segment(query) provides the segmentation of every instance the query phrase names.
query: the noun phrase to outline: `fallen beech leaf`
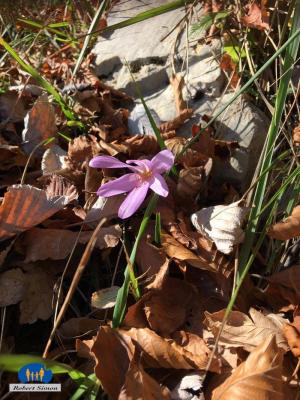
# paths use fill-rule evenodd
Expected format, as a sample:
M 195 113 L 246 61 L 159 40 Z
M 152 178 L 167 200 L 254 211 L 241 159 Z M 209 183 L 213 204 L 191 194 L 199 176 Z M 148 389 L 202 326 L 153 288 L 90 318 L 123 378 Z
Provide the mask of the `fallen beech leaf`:
M 188 148 L 185 153 L 180 156 L 177 161 L 185 167 L 183 168 L 195 167 L 205 165 L 208 160 L 208 157 L 191 148 Z M 186 144 L 186 139 L 182 137 L 175 137 L 165 141 L 166 147 L 173 153 L 176 158 Z
M 134 346 L 130 337 L 126 335 L 122 335 L 119 331 L 113 329 L 107 326 L 101 326 L 93 343 L 84 341 L 88 345 L 92 345 L 90 350 L 96 360 L 95 373 L 105 391 L 112 400 L 117 400 L 125 382 L 130 363 L 134 354 Z
M 20 324 L 25 324 L 27 323 L 32 324 L 39 319 L 46 320 L 50 318 L 53 312 L 52 303 L 55 279 L 53 275 L 44 268 L 35 266 L 33 269 L 26 273 L 26 292 L 20 304 Z
M 65 186 L 61 180 L 52 179 L 50 184 L 45 191 L 29 185 L 14 185 L 8 188 L 8 192 L 5 193 L 4 200 L 0 207 L 0 240 L 6 239 L 29 229 L 45 220 L 63 208 L 67 204 L 77 198 L 77 193 L 73 185 Z
M 16 91 L 7 91 L 0 95 L 0 121 L 4 121 L 8 119 L 12 122 L 21 122 L 24 118 L 26 114 L 24 98 L 22 96 L 21 99 Z
M 129 152 L 129 145 L 124 144 L 123 142 L 121 143 L 118 141 L 114 141 L 110 143 L 106 143 L 105 141 L 101 140 L 100 141 L 100 145 L 102 150 L 112 156 L 115 156 L 121 153 L 124 154 L 128 154 Z
M 18 166 L 25 166 L 27 162 L 28 158 L 28 156 L 24 153 L 23 152 L 19 146 L 14 146 L 8 145 L 2 144 L 4 145 L 0 145 L 0 170 L 3 171 L 9 170 L 11 168 Z
M 99 145 L 95 136 L 91 135 L 85 136 L 86 135 L 81 135 L 69 142 L 68 153 L 65 159 L 66 168 L 75 169 L 86 171 L 85 170 L 88 163 L 91 158 L 99 153 L 101 149 Z
M 156 154 L 159 149 L 158 143 L 157 142 L 156 137 L 148 135 L 140 136 L 142 135 L 136 135 L 126 139 L 123 143 L 124 144 L 129 147 L 128 148 L 128 155 L 136 157 L 140 154 Z
M 55 114 L 53 106 L 50 103 L 46 94 L 42 94 L 37 100 L 34 104 L 32 108 L 25 117 L 24 122 L 25 127 L 22 133 L 23 144 L 23 148 L 26 153 L 30 154 L 35 147 L 44 140 L 56 135 L 57 129 L 55 123 Z
M 261 30 L 268 29 L 270 29 L 269 20 L 269 18 L 264 6 L 265 0 L 261 0 L 261 6 L 259 6 L 255 3 L 250 4 L 248 7 L 248 11 L 247 15 L 242 17 L 241 21 L 245 26 Z
M 78 239 L 78 243 L 85 244 L 89 241 L 93 231 L 84 231 L 80 233 L 61 229 L 48 229 L 34 228 L 26 232 L 22 240 L 26 253 L 25 263 L 41 260 L 50 259 L 56 260 L 65 259 L 71 252 Z M 119 225 L 115 225 L 108 227 L 103 227 L 99 232 L 95 246 L 100 249 L 114 247 L 118 244 L 120 238 L 122 233 L 121 229 Z
M 176 190 L 179 197 L 183 199 L 194 199 L 197 194 L 199 194 L 203 185 L 205 177 L 205 172 L 203 166 L 199 167 L 195 167 L 184 169 L 180 171 Z
M 67 154 L 62 148 L 57 145 L 52 145 L 50 148 L 45 151 L 42 158 L 41 166 L 42 172 L 43 170 L 43 175 L 54 173 L 66 167 L 65 162 L 65 158 Z
M 211 239 L 215 243 L 218 250 L 225 254 L 230 254 L 233 250 L 235 245 L 241 243 L 244 238 L 244 233 L 241 226 L 248 210 L 240 206 L 240 201 L 238 201 L 229 205 L 224 205 L 214 206 L 202 209 L 196 213 L 192 214 L 191 221 L 197 230 Z
M 278 272 L 272 274 L 271 276 L 267 277 L 267 280 L 272 283 L 275 284 L 281 285 L 294 290 L 295 292 L 300 294 L 299 290 L 300 284 L 300 264 L 297 264 Z
M 76 337 L 77 336 L 81 336 L 85 334 L 89 333 L 92 331 L 98 331 L 98 330 L 101 325 L 101 321 L 99 320 L 83 317 L 79 318 L 72 318 L 68 320 L 61 325 L 58 330 L 58 332 L 60 336 L 66 339 L 72 339 Z
M 22 299 L 26 291 L 25 279 L 25 275 L 21 269 L 11 269 L 0 274 L 0 307 L 4 307 L 10 305 L 19 303 Z
M 170 79 L 170 83 L 172 87 L 174 94 L 175 99 L 175 103 L 177 114 L 180 114 L 183 110 L 187 108 L 186 102 L 185 102 L 183 98 L 182 91 L 184 84 L 185 84 L 184 79 L 180 74 L 173 74 Z
M 274 336 L 269 336 L 266 340 L 259 345 L 256 349 L 251 352 L 246 361 L 241 364 L 235 369 L 230 377 L 226 379 L 223 384 L 213 391 L 212 400 L 283 400 L 282 369 L 282 354 L 279 350 Z
M 293 132 L 293 139 L 297 146 L 298 145 L 300 144 L 300 124 L 296 127 L 295 128 Z
M 146 373 L 142 365 L 137 356 L 138 352 L 136 351 L 133 359 L 130 364 L 129 368 L 126 374 L 125 382 L 121 390 L 118 400 L 171 400 L 169 390 L 165 387 L 160 386 L 158 382 L 153 379 L 150 375 Z
M 238 65 L 234 62 L 232 58 L 228 53 L 224 53 L 221 57 L 220 62 L 220 70 L 225 71 L 230 79 L 230 83 L 229 81 L 230 86 L 234 89 L 236 89 L 239 83 L 240 79 L 238 72 Z
M 217 271 L 218 269 L 217 265 L 213 261 L 209 262 L 204 258 L 195 254 L 177 241 L 171 236 L 163 233 L 161 235 L 161 244 L 165 251 L 168 257 L 178 259 L 179 261 L 183 261 L 189 264 L 194 267 L 206 270 L 213 271 Z
M 151 293 L 147 293 L 146 298 L 144 301 L 144 312 L 150 328 L 161 335 L 169 335 L 183 326 L 186 320 L 197 292 L 192 285 L 178 279 L 166 277 L 163 281 L 160 289 L 152 289 Z
M 298 330 L 294 326 L 290 324 L 286 324 L 283 328 L 283 332 L 287 340 L 289 346 L 291 350 L 295 357 L 300 357 L 300 334 Z
M 230 347 L 242 347 L 247 351 L 251 351 L 271 335 L 275 335 L 276 341 L 278 346 L 287 351 L 287 344 L 282 332 L 282 327 L 286 324 L 287 320 L 276 314 L 271 314 L 265 315 L 251 307 L 249 311 L 250 318 L 244 313 L 237 311 L 232 311 L 230 314 L 222 332 L 219 343 L 222 345 Z M 220 328 L 225 314 L 225 309 L 212 314 L 205 312 L 206 318 L 205 323 L 212 331 L 215 337 L 217 337 Z
M 142 351 L 144 367 L 155 368 L 193 369 L 205 369 L 207 365 L 210 354 L 210 350 L 207 348 L 204 350 L 203 342 L 200 337 L 201 345 L 193 347 L 193 352 L 191 352 L 180 345 L 177 344 L 175 340 L 171 339 L 163 338 L 150 329 L 146 328 L 136 329 L 138 328 L 131 328 L 131 329 L 121 331 L 124 336 L 128 336 L 133 339 L 133 343 L 137 343 Z M 219 372 L 219 365 L 217 362 L 213 362 L 210 367 L 210 371 Z
M 116 302 L 117 295 L 119 288 L 118 286 L 110 286 L 112 287 L 102 289 L 92 294 L 91 302 L 91 306 L 98 309 L 108 309 L 114 307 L 114 306 Z
M 282 240 L 288 240 L 298 236 L 300 236 L 300 205 L 297 205 L 293 210 L 290 216 L 286 218 L 283 222 L 279 222 L 270 227 L 267 232 L 269 236 L 275 239 Z

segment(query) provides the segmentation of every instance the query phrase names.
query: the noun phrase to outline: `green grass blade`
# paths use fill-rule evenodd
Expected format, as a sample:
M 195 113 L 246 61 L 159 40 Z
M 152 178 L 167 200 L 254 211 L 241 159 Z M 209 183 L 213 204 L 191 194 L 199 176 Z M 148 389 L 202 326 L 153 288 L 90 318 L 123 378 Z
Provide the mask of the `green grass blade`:
M 209 29 L 213 24 L 219 20 L 226 18 L 230 13 L 231 12 L 226 11 L 223 11 L 219 12 L 211 12 L 204 15 L 203 15 L 199 21 L 191 26 L 190 33 L 191 36 L 200 35 Z
M 275 109 L 267 137 L 267 144 L 261 168 L 262 171 L 266 169 L 272 163 L 273 153 L 280 126 L 282 116 L 287 95 L 289 83 L 292 73 L 292 66 L 296 60 L 299 47 L 299 38 L 294 36 L 300 31 L 300 0 L 297 0 L 295 6 L 295 10 L 292 27 L 289 40 L 294 37 L 294 39 L 288 45 L 284 61 L 282 78 L 281 78 L 276 98 Z M 255 239 L 259 218 L 264 200 L 268 177 L 269 174 L 265 174 L 258 184 L 253 199 L 254 206 L 251 211 L 246 231 L 245 240 L 242 246 L 239 261 L 239 266 L 237 278 L 237 282 L 241 277 L 242 272 L 245 268 Z
M 0 43 L 11 56 L 16 60 L 23 70 L 33 77 L 39 85 L 45 89 L 50 95 L 52 95 L 55 100 L 60 106 L 63 112 L 68 119 L 75 120 L 75 117 L 72 111 L 64 101 L 60 94 L 56 90 L 52 84 L 50 83 L 39 74 L 37 70 L 30 65 L 26 63 L 8 43 L 0 36 Z
M 113 318 L 112 324 L 113 328 L 117 328 L 121 323 L 124 317 L 125 313 L 130 284 L 131 281 L 130 276 L 130 267 L 128 264 L 124 273 L 124 281 L 122 287 L 118 291 L 116 302 L 114 309 Z M 130 262 L 132 266 L 134 263 L 138 246 L 141 239 L 144 234 L 149 221 L 157 202 L 159 196 L 157 194 L 153 194 L 151 197 L 147 207 L 136 238 L 130 257 Z
M 161 216 L 159 212 L 157 213 L 156 214 L 155 226 L 154 239 L 155 243 L 159 246 L 161 245 Z
M 72 75 L 75 76 L 82 62 L 84 56 L 89 45 L 91 38 L 90 34 L 93 30 L 97 24 L 99 20 L 108 6 L 109 2 L 109 0 L 104 0 L 100 6 L 98 8 L 90 25 L 87 36 L 85 38 L 82 49 L 81 50 L 79 55 L 75 66 Z
M 177 156 L 177 159 L 195 142 L 199 139 L 199 135 L 205 131 L 208 126 L 212 125 L 223 112 L 243 93 L 252 85 L 255 81 L 274 61 L 294 40 L 299 40 L 300 30 L 298 27 L 294 32 L 284 44 L 278 49 L 260 69 L 241 87 L 223 107 L 215 114 L 213 116 L 207 124 L 201 128 L 200 132 L 192 138 L 188 142 Z M 290 74 L 292 72 L 292 68 L 290 68 L 285 72 Z
M 140 13 L 133 17 L 121 22 L 108 26 L 101 30 L 96 30 L 91 32 L 86 35 L 96 34 L 100 32 L 110 31 L 119 29 L 135 24 L 154 17 L 174 10 L 178 8 L 183 7 L 186 5 L 194 2 L 194 0 L 178 0 L 171 3 L 165 4 L 151 9 Z M 86 36 L 83 35 L 79 37 Z
M 88 379 L 94 383 L 93 387 L 88 387 L 82 384 L 71 397 L 70 400 L 77 400 L 83 397 L 84 395 L 84 399 L 89 400 L 96 400 L 100 387 L 101 386 L 95 374 L 88 375 Z
M 55 26 L 58 26 L 62 23 L 56 24 L 54 24 L 44 25 L 39 22 L 31 20 L 24 19 L 22 18 L 18 18 L 18 22 L 19 21 L 32 27 L 42 30 L 46 29 L 50 32 L 55 34 L 61 37 L 66 39 L 70 39 L 68 35 L 57 29 L 56 28 Z
M 38 356 L 27 355 L 5 354 L 0 354 L 0 370 L 11 372 L 18 372 L 20 368 L 29 363 L 40 363 L 44 364 L 48 368 L 50 368 L 53 374 L 67 374 L 75 381 L 79 384 L 84 383 L 88 387 L 92 387 L 94 384 L 94 382 L 88 378 L 85 374 L 77 370 L 66 364 L 65 364 L 50 360 L 48 360 Z

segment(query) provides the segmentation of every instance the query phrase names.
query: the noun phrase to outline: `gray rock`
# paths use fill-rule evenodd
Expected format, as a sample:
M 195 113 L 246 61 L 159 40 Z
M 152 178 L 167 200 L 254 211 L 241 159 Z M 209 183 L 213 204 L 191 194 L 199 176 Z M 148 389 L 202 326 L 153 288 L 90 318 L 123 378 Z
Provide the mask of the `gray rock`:
M 128 130 L 129 134 L 133 135 L 138 134 L 146 134 L 155 136 L 155 133 L 152 127 L 145 110 L 143 104 L 137 104 L 132 111 L 128 119 Z M 159 117 L 155 111 L 151 109 L 149 110 L 157 127 L 160 125 L 161 121 Z
M 172 59 L 177 73 L 181 73 L 185 80 L 183 95 L 189 107 L 194 109 L 194 117 L 178 131 L 179 135 L 190 137 L 192 124 L 199 123 L 203 114 L 212 115 L 229 100 L 232 93 L 222 95 L 225 85 L 225 77 L 220 69 L 217 61 L 220 54 L 222 43 L 218 40 L 213 41 L 211 45 L 203 45 L 192 38 L 187 46 L 186 36 L 185 32 L 179 32 L 175 27 L 183 18 L 186 11 L 182 8 L 116 31 L 107 33 L 105 37 L 100 38 L 93 51 L 96 55 L 95 70 L 98 75 L 104 77 L 108 83 L 119 89 L 123 90 L 135 98 L 138 110 L 140 101 L 136 92 L 136 87 L 128 68 L 129 66 L 136 82 L 139 86 L 148 106 L 161 122 L 173 119 L 176 115 L 173 90 L 168 81 L 173 71 L 172 67 Z M 216 162 L 213 172 L 214 178 L 218 184 L 225 180 L 235 184 L 245 189 L 250 181 L 256 166 L 266 134 L 268 124 L 264 115 L 246 99 L 240 98 L 232 104 L 218 120 L 217 124 L 217 136 L 221 139 L 238 141 L 241 148 L 234 151 L 229 163 Z M 108 25 L 122 21 L 150 8 L 165 4 L 164 0 L 129 0 L 115 5 L 108 18 Z M 153 134 L 144 117 L 142 122 L 136 121 L 140 118 L 133 117 L 129 124 L 130 133 L 134 133 L 138 124 L 140 128 L 147 126 L 148 134 Z M 197 20 L 202 10 L 198 7 L 193 18 Z

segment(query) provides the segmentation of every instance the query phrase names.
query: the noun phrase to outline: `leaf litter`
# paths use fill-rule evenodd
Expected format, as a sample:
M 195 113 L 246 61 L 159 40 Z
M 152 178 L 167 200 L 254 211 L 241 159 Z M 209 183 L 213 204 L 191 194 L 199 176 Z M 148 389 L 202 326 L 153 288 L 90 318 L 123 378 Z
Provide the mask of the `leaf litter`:
M 177 133 L 194 114 L 183 99 L 184 79 L 178 74 L 170 78 L 177 115 L 172 121 L 156 121 L 166 147 L 174 155 L 177 175 L 165 176 L 169 192 L 167 198 L 160 197 L 155 210 L 161 214 L 160 244 L 155 242 L 153 218 L 137 249 L 135 267 L 142 294 L 136 302 L 130 293 L 123 324 L 116 330 L 111 327 L 112 313 L 122 281 L 128 253 L 137 234 L 143 208 L 137 210 L 131 218 L 124 221 L 118 218 L 118 211 L 124 199 L 123 192 L 108 198 L 96 195 L 98 188 L 123 176 L 123 172 L 115 169 L 89 167 L 91 159 L 100 156 L 111 156 L 124 163 L 129 160 L 150 160 L 161 151 L 152 129 L 140 132 L 146 118 L 144 109 L 140 107 L 136 115 L 130 114 L 134 103 L 128 95 L 107 85 L 94 74 L 91 67 L 93 55 L 88 56 L 77 76 L 77 82 L 71 82 L 70 72 L 75 62 L 70 51 L 70 59 L 47 56 L 41 68 L 45 77 L 56 83 L 73 104 L 73 109 L 79 117 L 79 121 L 67 121 L 51 97 L 30 83 L 26 85 L 25 79 L 16 66 L 16 80 L 7 92 L 0 95 L 0 160 L 1 188 L 3 195 L 0 207 L 1 266 L 0 277 L 0 307 L 6 307 L 10 317 L 16 315 L 7 328 L 9 338 L 16 327 L 26 330 L 44 321 L 52 323 L 77 269 L 84 247 L 90 245 L 96 225 L 105 218 L 106 222 L 97 233 L 85 272 L 56 332 L 52 353 L 64 357 L 65 346 L 78 350 L 71 363 L 94 373 L 111 399 L 209 399 L 213 400 L 280 399 L 284 397 L 283 370 L 290 363 L 295 366 L 300 356 L 300 324 L 298 320 L 300 267 L 297 263 L 265 277 L 265 288 L 252 293 L 252 304 L 248 304 L 246 291 L 242 292 L 221 333 L 220 330 L 235 275 L 235 254 L 244 237 L 244 223 L 248 210 L 241 201 L 241 193 L 227 182 L 217 188 L 211 174 L 215 165 L 224 165 L 238 146 L 236 142 L 225 142 L 216 138 L 214 126 L 207 128 L 183 155 L 182 150 L 201 129 L 201 124 L 210 118 L 205 115 L 183 138 Z M 247 4 L 240 22 L 247 28 L 266 30 L 270 29 L 268 12 L 264 1 Z M 289 240 L 299 237 L 299 206 L 295 206 L 289 217 L 269 227 L 268 236 L 280 240 Z M 230 88 L 235 89 L 240 82 L 236 64 L 227 53 L 220 60 L 222 70 L 231 74 Z M 215 13 L 221 10 L 215 1 L 205 5 Z M 294 143 L 299 143 L 299 128 L 294 131 Z M 16 338 L 13 349 L 20 348 L 20 338 Z M 220 332 L 215 354 L 213 349 Z

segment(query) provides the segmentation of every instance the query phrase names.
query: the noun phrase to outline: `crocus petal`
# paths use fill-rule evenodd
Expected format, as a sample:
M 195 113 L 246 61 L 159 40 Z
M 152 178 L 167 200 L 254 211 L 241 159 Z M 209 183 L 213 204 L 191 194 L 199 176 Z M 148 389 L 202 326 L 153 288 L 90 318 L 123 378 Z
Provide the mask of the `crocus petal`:
M 169 190 L 167 184 L 165 180 L 161 175 L 157 174 L 156 173 L 153 177 L 153 181 L 150 185 L 150 189 L 154 191 L 156 193 L 161 196 L 166 197 L 168 196 Z
M 154 173 L 158 173 L 159 174 L 163 173 L 167 171 L 173 166 L 174 162 L 174 156 L 172 152 L 168 150 L 161 150 L 157 155 L 152 158 L 151 163 L 151 168 Z
M 98 189 L 97 194 L 98 196 L 109 197 L 123 193 L 129 192 L 130 191 L 138 185 L 140 181 L 138 177 L 135 173 L 131 173 L 129 174 L 123 175 L 123 176 L 112 181 L 108 182 L 104 184 Z
M 132 170 L 136 171 L 136 167 L 130 166 L 122 162 L 116 158 L 111 156 L 97 156 L 93 158 L 89 161 L 89 166 L 95 168 L 128 168 Z
M 118 212 L 118 216 L 123 219 L 127 218 L 134 214 L 135 212 L 140 206 L 143 202 L 147 194 L 149 188 L 149 184 L 146 182 L 140 186 L 135 188 L 129 193 L 124 201 L 121 205 Z

